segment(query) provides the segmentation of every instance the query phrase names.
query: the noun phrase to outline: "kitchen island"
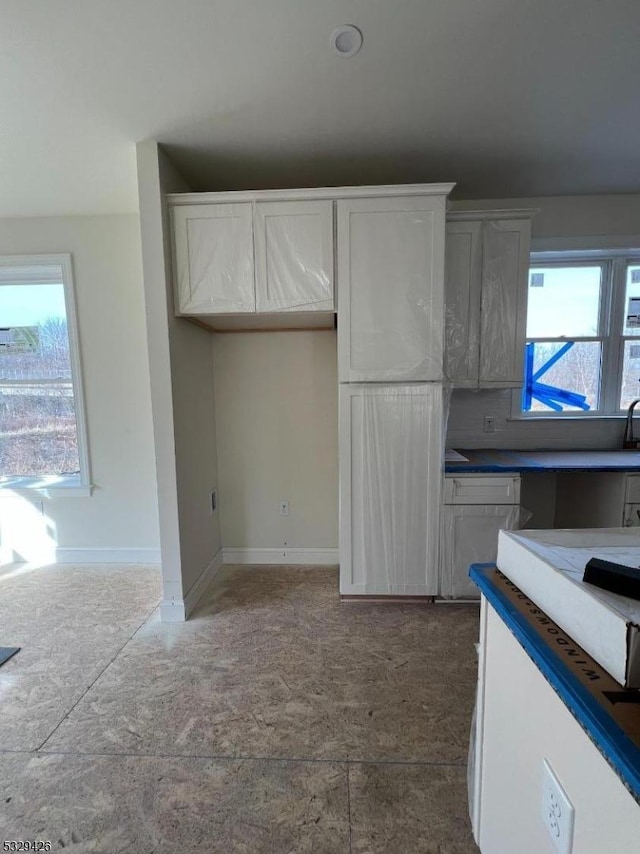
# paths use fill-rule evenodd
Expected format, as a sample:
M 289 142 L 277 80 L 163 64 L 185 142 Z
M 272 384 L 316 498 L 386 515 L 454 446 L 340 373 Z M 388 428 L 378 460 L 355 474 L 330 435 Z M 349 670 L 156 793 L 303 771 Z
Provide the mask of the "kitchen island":
M 556 850 L 584 854 L 599 854 L 604 851 L 627 854 L 640 850 L 640 691 L 626 690 L 558 624 L 508 578 L 509 570 L 500 571 L 493 565 L 475 565 L 470 574 L 482 593 L 477 729 L 471 757 L 472 815 L 475 837 L 483 854 L 550 854 Z M 562 795 L 550 802 L 549 773 L 569 800 L 570 807 L 562 803 Z M 556 822 L 549 812 L 559 802 L 562 815 Z

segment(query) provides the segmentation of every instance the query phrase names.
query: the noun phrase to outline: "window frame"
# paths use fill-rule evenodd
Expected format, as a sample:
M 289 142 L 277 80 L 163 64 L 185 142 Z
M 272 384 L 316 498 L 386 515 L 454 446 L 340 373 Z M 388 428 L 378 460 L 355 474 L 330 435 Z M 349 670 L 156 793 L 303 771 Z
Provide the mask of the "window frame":
M 0 494 L 4 489 L 17 493 L 31 494 L 36 492 L 49 497 L 60 497 L 66 495 L 76 497 L 89 497 L 92 493 L 91 473 L 82 364 L 77 316 L 75 288 L 71 253 L 56 254 L 0 255 L 0 268 L 25 267 L 24 281 L 13 281 L 12 284 L 28 286 L 47 283 L 43 277 L 29 276 L 28 268 L 55 266 L 61 268 L 69 345 L 69 352 L 80 471 L 78 475 L 19 476 L 0 476 Z M 26 381 L 0 379 L 0 386 L 19 385 L 59 385 L 60 381 L 46 379 Z M 57 278 L 51 279 L 50 284 L 60 284 Z M 0 288 L 9 283 L 0 280 Z
M 554 339 L 558 341 L 602 340 L 600 383 L 600 409 L 589 411 L 566 410 L 562 412 L 543 411 L 527 412 L 522 411 L 522 388 L 514 389 L 512 395 L 511 419 L 523 421 L 550 420 L 584 420 L 622 418 L 626 416 L 626 409 L 619 408 L 622 380 L 624 349 L 624 319 L 627 267 L 640 263 L 640 248 L 612 248 L 608 249 L 589 249 L 551 250 L 535 249 L 531 252 L 527 278 L 532 267 L 572 265 L 601 265 L 603 270 L 599 316 L 599 335 L 592 337 L 571 337 Z M 524 338 L 526 342 L 539 339 Z

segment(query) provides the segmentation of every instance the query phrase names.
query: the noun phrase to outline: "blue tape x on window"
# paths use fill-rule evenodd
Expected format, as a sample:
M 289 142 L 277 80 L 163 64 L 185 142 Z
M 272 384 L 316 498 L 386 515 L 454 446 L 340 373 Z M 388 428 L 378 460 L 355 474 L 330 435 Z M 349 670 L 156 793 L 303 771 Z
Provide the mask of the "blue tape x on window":
M 572 391 L 540 382 L 542 376 L 571 350 L 575 342 L 570 341 L 565 343 L 534 372 L 535 342 L 527 343 L 525 351 L 525 379 L 522 394 L 522 411 L 531 411 L 533 401 L 536 400 L 554 411 L 560 412 L 566 407 L 578 408 L 584 411 L 590 410 L 590 406 L 586 401 L 586 396 Z

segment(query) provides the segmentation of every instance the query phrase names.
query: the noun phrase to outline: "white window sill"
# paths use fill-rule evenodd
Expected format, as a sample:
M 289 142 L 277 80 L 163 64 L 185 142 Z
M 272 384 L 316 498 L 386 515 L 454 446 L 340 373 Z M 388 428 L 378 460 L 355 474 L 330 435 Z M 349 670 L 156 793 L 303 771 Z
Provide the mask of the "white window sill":
M 45 498 L 52 499 L 62 497 L 71 497 L 78 498 L 91 496 L 94 487 L 90 484 L 82 484 L 79 477 L 71 475 L 70 476 L 28 477 L 0 477 L 0 499 L 3 493 L 29 496 L 38 495 Z

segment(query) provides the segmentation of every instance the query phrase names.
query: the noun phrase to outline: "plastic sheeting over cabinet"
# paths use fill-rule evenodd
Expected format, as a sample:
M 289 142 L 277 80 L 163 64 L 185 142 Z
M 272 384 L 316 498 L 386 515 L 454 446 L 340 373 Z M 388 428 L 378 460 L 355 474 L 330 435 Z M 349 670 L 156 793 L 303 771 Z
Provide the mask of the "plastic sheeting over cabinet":
M 256 202 L 255 215 L 256 304 L 257 312 L 308 311 L 334 311 L 333 286 L 333 202 L 324 200 L 310 201 Z
M 485 221 L 483 225 L 483 268 L 482 301 L 480 323 L 480 361 L 479 384 L 499 382 L 522 386 L 524 369 L 524 345 L 526 333 L 527 278 L 528 274 L 530 239 L 530 219 Z
M 435 384 L 409 385 L 354 385 L 340 385 L 340 590 L 343 595 L 436 595 L 438 591 L 438 535 L 441 503 L 443 398 L 442 386 Z
M 337 204 L 338 315 L 338 353 L 340 382 L 402 382 L 441 381 L 443 377 L 444 277 L 444 239 L 446 198 L 443 194 L 421 197 L 392 197 L 340 200 Z
M 286 201 L 179 205 L 172 208 L 177 309 L 179 314 L 189 315 L 302 313 L 309 312 L 334 312 L 333 202 L 329 200 Z
M 450 214 L 447 223 L 445 300 L 446 307 L 445 364 L 446 377 L 455 387 L 484 388 L 522 387 L 524 376 L 523 365 L 526 330 L 527 286 L 532 210 L 483 212 L 469 211 Z
M 187 314 L 234 313 L 255 312 L 252 203 L 233 204 L 184 205 L 173 208 L 173 220 L 176 290 L 179 312 Z
M 488 563 L 495 562 L 497 555 L 498 534 L 500 530 L 514 530 L 520 527 L 520 505 L 455 505 L 444 505 L 442 516 L 441 564 L 440 595 L 446 598 L 480 598 L 478 589 L 468 576 L 469 568 L 473 563 Z
M 477 387 L 479 373 L 481 284 L 482 280 L 482 221 L 448 221 L 446 227 L 445 322 L 445 373 L 447 378 L 452 380 L 456 387 Z

